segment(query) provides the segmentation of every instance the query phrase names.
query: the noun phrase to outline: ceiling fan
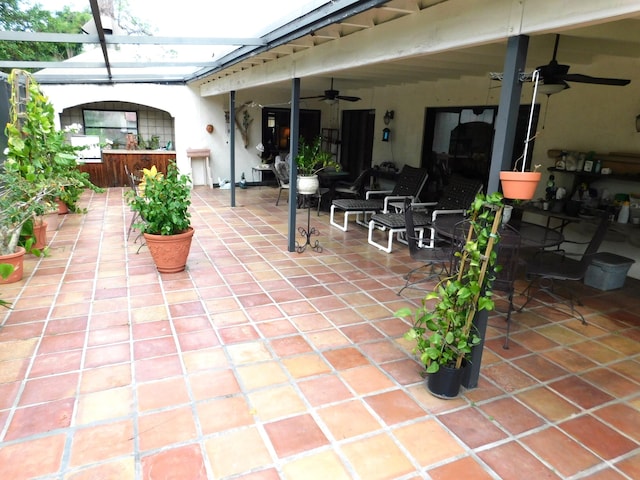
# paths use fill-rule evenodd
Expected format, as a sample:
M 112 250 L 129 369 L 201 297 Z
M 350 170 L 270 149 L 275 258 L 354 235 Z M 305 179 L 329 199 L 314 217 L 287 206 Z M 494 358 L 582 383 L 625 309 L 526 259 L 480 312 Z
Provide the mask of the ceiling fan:
M 309 99 L 317 99 L 325 101 L 329 103 L 333 103 L 338 100 L 342 100 L 351 102 L 355 102 L 361 100 L 360 97 L 340 95 L 338 90 L 334 90 L 333 85 L 333 77 L 331 80 L 331 86 L 329 90 L 325 90 L 323 95 L 312 96 L 306 97 L 301 97 L 300 100 Z
M 630 83 L 630 80 L 625 79 L 594 77 L 586 75 L 569 73 L 570 65 L 559 64 L 556 59 L 558 48 L 560 35 L 556 35 L 555 43 L 554 47 L 552 60 L 546 65 L 536 67 L 540 72 L 544 85 L 557 85 L 563 87 L 559 89 L 570 88 L 566 82 L 586 83 L 593 84 L 617 86 L 624 86 Z

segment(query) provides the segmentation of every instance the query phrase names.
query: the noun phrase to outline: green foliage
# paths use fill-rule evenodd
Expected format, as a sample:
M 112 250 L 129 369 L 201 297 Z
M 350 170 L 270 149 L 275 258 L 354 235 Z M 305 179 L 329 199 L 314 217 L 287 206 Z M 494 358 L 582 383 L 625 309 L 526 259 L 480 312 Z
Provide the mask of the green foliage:
M 85 147 L 72 147 L 64 131 L 55 129 L 55 112 L 53 106 L 41 91 L 36 81 L 26 72 L 13 70 L 10 77 L 11 84 L 16 85 L 16 77 L 21 76 L 26 79 L 28 87 L 28 97 L 24 113 L 18 115 L 19 109 L 15 102 L 15 95 L 12 96 L 11 120 L 6 127 L 8 145 L 6 166 L 10 172 L 19 175 L 38 186 L 52 187 L 50 202 L 58 197 L 65 202 L 71 211 L 78 212 L 83 211 L 77 205 L 78 200 L 83 191 L 88 188 L 98 192 L 103 190 L 90 182 L 88 173 L 80 171 L 77 167 L 78 152 Z
M 340 170 L 340 164 L 336 161 L 330 152 L 322 151 L 321 147 L 322 143 L 322 139 L 318 135 L 311 146 L 305 143 L 304 137 L 300 137 L 298 150 L 298 154 L 295 159 L 299 175 L 314 175 L 325 168 L 330 167 Z
M 408 307 L 397 311 L 395 315 L 401 318 L 411 318 L 413 326 L 405 335 L 406 340 L 415 342 L 415 352 L 419 354 L 427 373 L 436 373 L 442 365 L 459 368 L 462 361 L 481 340 L 472 323 L 475 315 L 478 311 L 495 309 L 491 290 L 494 274 L 500 268 L 496 264 L 497 254 L 494 249 L 489 255 L 487 273 L 483 276 L 482 264 L 487 247 L 492 237 L 495 245 L 499 242 L 499 233 L 491 234 L 492 228 L 497 213 L 499 223 L 502 210 L 502 196 L 499 192 L 486 196 L 481 194 L 477 195 L 469 211 L 470 222 L 473 233 L 461 252 L 455 252 L 459 262 L 458 273 L 442 281 L 422 299 L 422 306 L 412 312 Z
M 151 170 L 145 170 L 144 175 L 145 186 L 142 195 L 136 195 L 132 190 L 127 192 L 131 208 L 140 214 L 144 222 L 134 225 L 143 232 L 159 235 L 171 235 L 185 232 L 190 227 L 190 214 L 189 209 L 191 202 L 190 178 L 185 175 L 179 174 L 175 161 L 171 161 L 167 168 L 167 174 L 151 174 Z
M 61 11 L 51 12 L 44 10 L 37 4 L 25 9 L 20 0 L 4 0 L 0 5 L 0 30 L 15 31 L 61 33 L 82 33 L 81 27 L 92 17 L 87 8 L 82 12 L 74 12 L 66 5 Z M 15 60 L 32 61 L 52 61 L 68 59 L 82 52 L 82 45 L 77 43 L 33 42 L 0 41 L 0 58 Z
M 34 231 L 34 223 L 35 221 L 32 217 L 23 224 L 21 230 L 18 245 L 24 247 L 26 252 L 34 255 L 38 257 L 43 256 L 45 257 L 49 255 L 49 247 L 45 246 L 43 249 L 35 248 L 34 245 L 36 242 Z
M 14 269 L 13 265 L 0 263 L 0 275 L 4 280 L 8 277 L 13 273 Z M 3 299 L 0 299 L 0 306 L 3 307 L 7 308 L 11 308 L 11 303 Z

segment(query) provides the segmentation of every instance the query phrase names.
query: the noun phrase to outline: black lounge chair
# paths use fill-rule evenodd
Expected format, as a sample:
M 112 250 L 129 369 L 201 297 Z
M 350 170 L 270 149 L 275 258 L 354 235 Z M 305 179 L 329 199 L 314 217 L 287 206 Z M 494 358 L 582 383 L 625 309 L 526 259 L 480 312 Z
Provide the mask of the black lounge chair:
M 424 241 L 424 233 L 426 229 L 430 232 L 427 244 L 433 246 L 435 242 L 435 232 L 433 225 L 439 215 L 448 214 L 464 214 L 469 208 L 475 197 L 482 189 L 482 184 L 479 180 L 466 178 L 458 175 L 453 175 L 444 189 L 438 202 L 418 203 L 413 203 L 413 213 L 414 227 L 419 230 L 419 247 Z M 407 243 L 404 239 L 405 230 L 405 216 L 399 208 L 397 212 L 376 213 L 371 216 L 369 223 L 368 243 L 388 253 L 391 253 L 394 234 L 401 243 Z M 376 242 L 374 234 L 376 230 L 384 230 L 389 234 L 386 245 Z
M 389 203 L 395 201 L 404 201 L 404 198 L 417 199 L 427 179 L 428 174 L 426 169 L 413 167 L 405 165 L 399 174 L 393 190 L 377 191 L 367 191 L 365 199 L 337 199 L 332 202 L 330 213 L 330 223 L 341 230 L 348 231 L 348 220 L 350 215 L 356 215 L 356 223 L 363 226 L 367 227 L 366 216 L 379 212 L 389 212 Z M 342 225 L 335 221 L 335 217 L 336 211 L 342 211 L 344 215 Z

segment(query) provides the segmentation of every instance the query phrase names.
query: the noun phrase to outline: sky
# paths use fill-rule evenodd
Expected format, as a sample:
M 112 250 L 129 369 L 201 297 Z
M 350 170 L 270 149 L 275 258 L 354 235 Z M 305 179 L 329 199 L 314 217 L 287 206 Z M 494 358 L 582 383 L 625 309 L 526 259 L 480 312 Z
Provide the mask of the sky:
M 297 17 L 311 5 L 323 5 L 330 0 L 180 0 L 172 3 L 156 0 L 127 0 L 133 16 L 157 28 L 155 35 L 170 36 L 246 37 L 254 36 L 269 29 L 275 22 L 288 14 Z M 51 11 L 61 10 L 66 5 L 78 10 L 90 9 L 89 0 L 26 0 L 32 4 L 38 3 L 44 8 Z

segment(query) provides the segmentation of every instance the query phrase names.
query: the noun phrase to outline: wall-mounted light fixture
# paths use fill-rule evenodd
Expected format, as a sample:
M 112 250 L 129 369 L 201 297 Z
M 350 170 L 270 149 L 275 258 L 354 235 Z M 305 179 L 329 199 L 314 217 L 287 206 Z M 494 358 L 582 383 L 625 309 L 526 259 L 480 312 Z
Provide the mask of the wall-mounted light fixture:
M 382 140 L 384 142 L 388 142 L 390 139 L 390 130 L 389 128 L 385 128 L 383 129 Z
M 387 110 L 383 118 L 384 123 L 385 125 L 389 125 L 390 121 L 394 119 L 394 111 L 392 110 Z

